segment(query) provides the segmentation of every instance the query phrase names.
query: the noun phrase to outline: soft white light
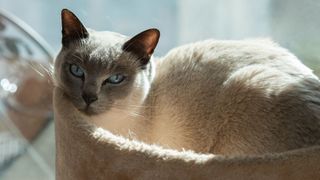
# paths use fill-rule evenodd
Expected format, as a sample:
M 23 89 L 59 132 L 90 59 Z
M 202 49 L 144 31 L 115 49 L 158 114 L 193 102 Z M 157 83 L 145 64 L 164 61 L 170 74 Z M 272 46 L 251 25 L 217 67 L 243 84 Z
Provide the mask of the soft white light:
M 10 84 L 9 80 L 4 78 L 5 79 L 2 79 L 0 83 L 3 88 L 9 85 Z
M 6 84 L 8 85 L 4 85 L 3 88 L 5 91 L 9 91 L 10 87 L 10 84 Z
M 6 91 L 9 91 L 11 93 L 15 93 L 17 90 L 17 85 L 13 83 L 9 83 L 11 82 L 9 80 L 4 78 L 5 79 L 1 79 L 0 84 L 2 88 Z
M 11 84 L 10 87 L 9 91 L 12 93 L 15 93 L 17 90 L 17 85 L 15 84 Z

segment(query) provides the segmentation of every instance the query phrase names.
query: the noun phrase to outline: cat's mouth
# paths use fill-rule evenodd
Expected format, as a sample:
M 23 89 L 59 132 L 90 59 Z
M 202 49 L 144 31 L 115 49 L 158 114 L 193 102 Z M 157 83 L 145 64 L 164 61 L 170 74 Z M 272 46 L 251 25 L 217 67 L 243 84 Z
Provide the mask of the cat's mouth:
M 91 106 L 87 106 L 84 108 L 78 110 L 80 111 L 86 115 L 88 116 L 92 116 L 97 114 L 99 113 L 95 111 L 94 108 L 91 107 Z

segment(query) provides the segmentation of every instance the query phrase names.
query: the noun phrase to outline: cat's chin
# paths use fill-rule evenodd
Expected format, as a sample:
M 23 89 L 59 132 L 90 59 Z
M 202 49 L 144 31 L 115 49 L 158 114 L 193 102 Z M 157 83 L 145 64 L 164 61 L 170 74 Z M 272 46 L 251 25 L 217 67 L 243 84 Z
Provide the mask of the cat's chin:
M 88 116 L 92 116 L 100 114 L 101 113 L 94 111 L 91 107 L 87 107 L 83 109 L 77 109 L 85 115 Z

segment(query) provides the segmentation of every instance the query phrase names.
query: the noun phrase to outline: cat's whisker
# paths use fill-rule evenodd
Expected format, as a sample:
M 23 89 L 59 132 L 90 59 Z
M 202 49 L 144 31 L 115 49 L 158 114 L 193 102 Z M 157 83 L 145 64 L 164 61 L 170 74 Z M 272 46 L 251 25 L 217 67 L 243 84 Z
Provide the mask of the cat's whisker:
M 147 107 L 151 107 L 151 105 L 139 105 L 129 104 L 121 105 L 123 104 L 118 104 L 114 103 L 113 105 L 117 106 L 128 107 L 126 106 L 132 107 L 143 108 Z
M 70 93 L 67 93 L 66 95 L 71 98 L 76 99 L 74 100 L 78 100 L 82 99 L 82 98 L 74 95 Z M 57 86 L 64 92 L 68 92 L 65 90 L 67 89 L 62 86 Z
M 133 111 L 129 113 L 135 117 L 145 117 L 145 116 L 135 111 Z
M 132 140 L 137 140 L 137 136 L 136 133 L 135 133 L 129 129 L 128 132 L 128 138 Z
M 143 115 L 133 110 L 131 112 L 130 109 L 124 109 L 120 107 L 114 106 L 111 107 L 117 110 L 121 111 L 127 114 L 128 115 L 132 116 L 133 117 L 145 117 Z
M 119 109 L 120 107 L 120 109 L 125 110 L 132 113 L 137 116 L 141 116 L 141 114 L 136 111 L 138 111 L 142 108 L 147 108 L 145 107 L 135 107 L 121 106 L 116 106 L 114 105 L 112 106 Z
M 82 130 L 86 131 L 86 133 L 90 134 L 88 135 L 92 134 L 92 130 L 93 124 L 87 123 L 75 123 L 75 126 L 81 128 Z
M 126 106 L 134 108 L 145 108 L 154 107 L 156 106 L 148 105 L 131 105 L 130 104 L 126 105 Z
M 28 65 L 38 74 L 43 77 L 49 77 L 50 82 L 53 78 L 53 65 L 51 64 L 47 65 L 49 66 L 47 67 L 42 64 L 34 62 L 28 62 Z

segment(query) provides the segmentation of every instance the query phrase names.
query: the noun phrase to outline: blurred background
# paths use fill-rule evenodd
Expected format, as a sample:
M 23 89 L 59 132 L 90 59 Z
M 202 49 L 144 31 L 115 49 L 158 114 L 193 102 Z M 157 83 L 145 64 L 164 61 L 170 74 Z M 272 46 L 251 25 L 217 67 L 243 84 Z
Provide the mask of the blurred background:
M 62 8 L 68 8 L 76 14 L 86 26 L 98 30 L 115 31 L 130 36 L 134 35 L 150 27 L 155 27 L 161 30 L 161 39 L 154 55 L 161 56 L 165 54 L 172 48 L 182 44 L 211 38 L 216 39 L 241 39 L 263 37 L 267 37 L 287 48 L 319 75 L 320 71 L 320 38 L 319 34 L 320 24 L 320 1 L 316 0 L 210 0 L 164 0 L 160 1 L 144 0 L 97 0 L 93 1 L 85 0 L 0 0 L 0 45 L 0 134 L 0 179 L 54 179 L 54 128 L 52 124 L 50 82 L 46 70 L 61 47 L 61 30 L 60 13 Z

